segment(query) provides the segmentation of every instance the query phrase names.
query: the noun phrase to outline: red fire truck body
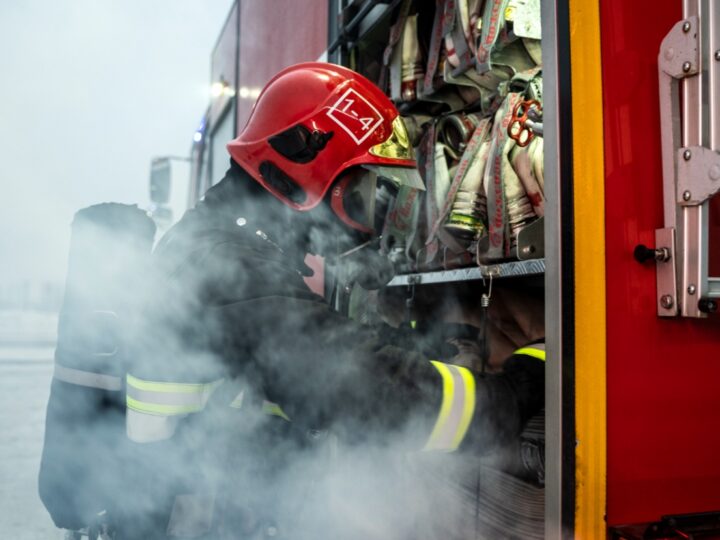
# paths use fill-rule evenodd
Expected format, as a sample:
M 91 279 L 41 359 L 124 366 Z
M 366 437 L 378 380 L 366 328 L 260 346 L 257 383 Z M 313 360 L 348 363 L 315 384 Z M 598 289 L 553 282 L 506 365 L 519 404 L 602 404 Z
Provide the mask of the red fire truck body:
M 720 330 L 717 319 L 667 318 L 657 317 L 655 272 L 653 265 L 639 265 L 630 255 L 637 244 L 655 245 L 654 231 L 663 227 L 662 162 L 660 134 L 662 114 L 658 101 L 657 59 L 663 38 L 676 23 L 684 19 L 682 2 L 668 0 L 650 5 L 639 2 L 601 2 L 599 6 L 602 68 L 604 168 L 605 247 L 607 415 L 607 519 L 610 524 L 657 520 L 661 515 L 717 511 L 720 507 L 720 464 L 714 450 L 720 442 L 720 435 L 712 427 L 720 416 L 720 396 L 714 382 L 720 372 L 716 359 L 720 350 Z M 711 220 L 710 271 L 717 269 L 718 245 L 713 243 Z M 575 177 L 575 185 L 582 182 L 582 177 Z M 717 92 L 711 99 L 720 100 Z M 572 122 L 583 122 L 582 116 Z

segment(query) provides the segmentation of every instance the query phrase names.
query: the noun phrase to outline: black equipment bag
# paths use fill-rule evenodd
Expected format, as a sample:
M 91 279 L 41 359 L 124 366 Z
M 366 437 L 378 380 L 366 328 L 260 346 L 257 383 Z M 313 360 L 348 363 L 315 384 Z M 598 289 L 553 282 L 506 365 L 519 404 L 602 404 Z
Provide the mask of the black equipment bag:
M 39 477 L 39 495 L 57 527 L 77 530 L 90 525 L 105 511 L 112 512 L 113 500 L 131 495 L 123 484 L 123 453 L 126 446 L 124 381 L 127 361 L 123 343 L 143 295 L 141 291 L 147 286 L 149 262 L 156 226 L 145 212 L 135 206 L 113 203 L 105 203 L 79 210 L 74 217 L 64 298 L 59 317 L 58 338 L 55 354 L 55 370 L 47 409 L 45 438 Z

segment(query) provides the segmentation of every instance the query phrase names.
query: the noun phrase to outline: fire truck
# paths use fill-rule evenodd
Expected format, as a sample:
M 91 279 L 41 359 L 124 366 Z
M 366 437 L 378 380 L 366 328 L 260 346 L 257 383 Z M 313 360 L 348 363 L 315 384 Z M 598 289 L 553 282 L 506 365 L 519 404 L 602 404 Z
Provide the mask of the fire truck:
M 211 55 L 213 97 L 193 140 L 189 206 L 222 177 L 229 163 L 226 145 L 244 126 L 263 85 L 282 68 L 298 62 L 319 60 L 343 64 L 368 76 L 394 99 L 414 140 L 428 189 L 411 227 L 423 231 L 405 245 L 403 270 L 387 287 L 425 307 L 446 290 L 463 291 L 464 300 L 481 312 L 491 286 L 540 291 L 544 300 L 537 318 L 543 322 L 547 348 L 544 435 L 545 468 L 535 529 L 511 537 L 562 539 L 692 538 L 720 533 L 720 429 L 720 327 L 715 313 L 720 292 L 720 213 L 715 195 L 720 185 L 720 4 L 714 0 L 604 0 L 236 0 Z M 475 190 L 462 188 L 473 180 L 458 174 L 468 149 L 486 144 L 490 155 L 510 161 L 516 172 L 483 162 L 484 179 Z M 338 276 L 326 276 L 312 285 L 346 311 L 359 304 L 352 291 L 338 294 Z M 534 170 L 522 176 L 508 146 Z M 514 184 L 522 195 L 514 200 L 508 193 Z M 472 199 L 458 202 L 463 191 Z M 446 166 L 444 189 L 439 178 Z M 513 200 L 526 210 L 511 209 Z M 315 261 L 320 276 L 323 262 Z

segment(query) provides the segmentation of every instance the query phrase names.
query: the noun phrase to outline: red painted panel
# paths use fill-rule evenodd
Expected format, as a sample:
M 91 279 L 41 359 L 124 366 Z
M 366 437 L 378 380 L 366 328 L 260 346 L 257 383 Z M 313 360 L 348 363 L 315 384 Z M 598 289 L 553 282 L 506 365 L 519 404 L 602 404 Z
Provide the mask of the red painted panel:
M 658 114 L 657 57 L 662 38 L 681 17 L 681 0 L 656 0 L 652 3 L 621 0 L 600 1 L 602 41 L 606 191 L 608 410 L 608 524 L 657 520 L 663 514 L 720 510 L 720 321 L 660 320 L 655 312 L 655 273 L 652 266 L 643 267 L 632 259 L 632 251 L 636 244 L 654 245 L 654 229 L 663 227 L 661 158 Z
M 235 84 L 237 65 L 236 51 L 238 35 L 238 4 L 234 3 L 211 55 L 211 83 L 226 82 L 231 89 Z M 212 99 L 209 120 L 211 127 L 222 116 L 231 98 L 230 94 L 223 94 Z
M 720 246 L 720 195 L 716 195 L 710 202 L 709 227 L 710 227 L 709 242 L 709 246 Z M 715 277 L 720 277 L 720 249 L 709 250 L 709 275 Z
M 328 0 L 275 0 L 253 1 L 243 0 L 241 4 L 240 15 L 240 90 L 246 88 L 249 92 L 249 96 L 238 95 L 237 121 L 238 131 L 242 131 L 246 123 L 254 103 L 253 92 L 262 88 L 270 78 L 283 68 L 299 62 L 314 61 L 328 48 Z

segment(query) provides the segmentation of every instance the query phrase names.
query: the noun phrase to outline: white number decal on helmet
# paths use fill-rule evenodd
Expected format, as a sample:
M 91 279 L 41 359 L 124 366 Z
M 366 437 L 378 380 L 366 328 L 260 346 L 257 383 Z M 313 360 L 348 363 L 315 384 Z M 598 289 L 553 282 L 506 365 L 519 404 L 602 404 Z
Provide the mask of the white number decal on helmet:
M 327 112 L 327 115 L 336 123 L 359 145 L 369 137 L 383 122 L 383 118 L 379 111 L 365 98 L 353 89 L 348 89 Z

